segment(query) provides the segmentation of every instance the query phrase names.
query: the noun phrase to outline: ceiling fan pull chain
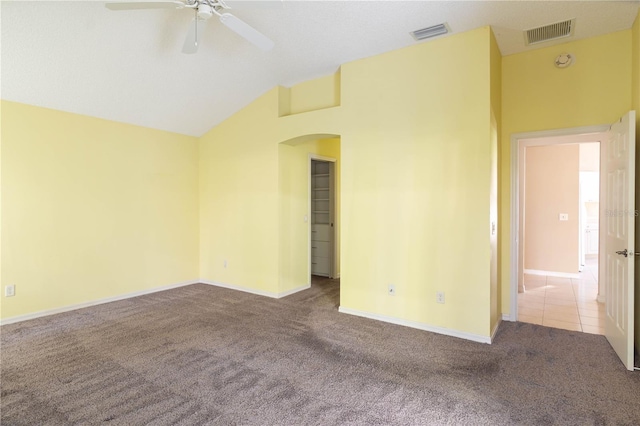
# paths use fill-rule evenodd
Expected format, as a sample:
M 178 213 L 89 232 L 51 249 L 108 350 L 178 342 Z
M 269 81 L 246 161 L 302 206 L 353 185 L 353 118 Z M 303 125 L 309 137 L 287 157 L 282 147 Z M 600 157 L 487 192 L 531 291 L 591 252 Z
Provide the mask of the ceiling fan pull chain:
M 194 9 L 195 15 L 195 45 L 198 46 L 198 10 L 196 9 Z

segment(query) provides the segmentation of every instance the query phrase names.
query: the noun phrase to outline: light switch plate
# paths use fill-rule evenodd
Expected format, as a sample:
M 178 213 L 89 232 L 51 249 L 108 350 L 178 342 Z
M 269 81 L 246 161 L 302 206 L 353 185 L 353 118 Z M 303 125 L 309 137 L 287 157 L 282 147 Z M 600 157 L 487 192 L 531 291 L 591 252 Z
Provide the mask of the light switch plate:
M 559 216 L 559 220 L 562 221 L 568 221 L 569 217 L 568 214 L 564 213 L 560 213 Z

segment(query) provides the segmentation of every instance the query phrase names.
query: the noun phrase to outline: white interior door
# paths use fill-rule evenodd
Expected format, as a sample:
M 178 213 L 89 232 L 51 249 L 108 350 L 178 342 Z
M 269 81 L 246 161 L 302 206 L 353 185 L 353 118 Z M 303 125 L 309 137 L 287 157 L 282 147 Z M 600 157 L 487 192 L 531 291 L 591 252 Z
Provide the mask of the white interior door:
M 602 165 L 604 169 L 601 178 L 605 180 L 606 190 L 606 202 L 604 224 L 601 228 L 604 234 L 605 278 L 605 303 L 606 307 L 605 324 L 605 335 L 627 369 L 633 370 L 634 308 L 634 271 L 635 249 L 634 245 L 635 221 L 635 112 L 631 111 L 612 126 L 609 132 L 609 138 L 603 150 L 604 155 Z

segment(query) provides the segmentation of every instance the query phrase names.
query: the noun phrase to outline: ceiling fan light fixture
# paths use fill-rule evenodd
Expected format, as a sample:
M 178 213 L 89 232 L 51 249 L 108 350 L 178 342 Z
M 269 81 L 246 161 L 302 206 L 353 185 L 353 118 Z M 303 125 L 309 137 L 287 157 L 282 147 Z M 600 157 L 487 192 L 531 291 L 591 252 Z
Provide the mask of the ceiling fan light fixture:
M 197 11 L 197 15 L 199 19 L 205 20 L 210 19 L 214 12 L 213 9 L 210 5 L 204 3 L 200 3 L 198 6 Z

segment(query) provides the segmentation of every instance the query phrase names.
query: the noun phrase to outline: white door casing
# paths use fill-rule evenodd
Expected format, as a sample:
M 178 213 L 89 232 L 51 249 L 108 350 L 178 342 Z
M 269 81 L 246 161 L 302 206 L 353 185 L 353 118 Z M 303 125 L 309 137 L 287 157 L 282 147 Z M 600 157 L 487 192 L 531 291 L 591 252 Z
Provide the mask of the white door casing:
M 601 238 L 604 242 L 604 249 L 601 255 L 601 264 L 605 269 L 601 275 L 605 277 L 605 335 L 627 369 L 633 370 L 634 346 L 634 274 L 635 252 L 634 242 L 635 232 L 635 112 L 631 111 L 610 127 L 608 140 L 602 146 L 602 166 L 604 170 L 601 174 L 602 183 L 606 188 L 605 214 L 600 227 Z

